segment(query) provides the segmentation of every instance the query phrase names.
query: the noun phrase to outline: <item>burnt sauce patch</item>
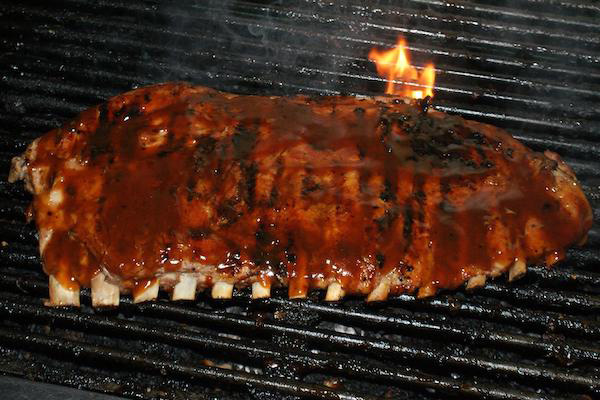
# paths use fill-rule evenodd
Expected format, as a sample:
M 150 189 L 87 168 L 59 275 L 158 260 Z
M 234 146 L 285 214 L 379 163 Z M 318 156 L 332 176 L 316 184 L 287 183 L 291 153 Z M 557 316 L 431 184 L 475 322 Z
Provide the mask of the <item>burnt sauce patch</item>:
M 576 223 L 547 188 L 556 187 L 556 164 L 529 150 L 498 129 L 428 110 L 430 103 L 408 104 L 338 96 L 325 98 L 238 96 L 185 85 L 162 85 L 127 93 L 83 114 L 77 124 L 87 133 L 54 130 L 41 139 L 40 151 L 32 166 L 50 166 L 50 176 L 59 176 L 67 194 L 60 207 L 65 216 L 44 253 L 45 270 L 65 281 L 86 286 L 100 266 L 122 279 L 130 289 L 166 271 L 178 271 L 187 262 L 216 266 L 220 275 L 273 275 L 283 282 L 306 281 L 310 287 L 323 280 L 339 280 L 347 293 L 368 293 L 378 278 L 393 271 L 406 279 L 392 287 L 392 292 L 411 291 L 423 286 L 455 288 L 471 276 L 491 271 L 497 263 L 509 263 L 518 257 L 528 261 L 544 261 L 549 254 L 561 254 L 566 247 L 582 238 L 589 226 Z M 522 238 L 529 219 L 544 220 L 539 246 Z M 40 198 L 33 203 L 38 225 L 53 224 L 48 207 Z M 86 161 L 80 169 L 67 168 L 66 162 L 72 158 Z M 585 213 L 585 199 L 576 205 Z M 78 261 L 87 256 L 86 266 Z M 61 147 L 61 159 L 54 156 Z M 65 139 L 75 143 L 66 147 Z

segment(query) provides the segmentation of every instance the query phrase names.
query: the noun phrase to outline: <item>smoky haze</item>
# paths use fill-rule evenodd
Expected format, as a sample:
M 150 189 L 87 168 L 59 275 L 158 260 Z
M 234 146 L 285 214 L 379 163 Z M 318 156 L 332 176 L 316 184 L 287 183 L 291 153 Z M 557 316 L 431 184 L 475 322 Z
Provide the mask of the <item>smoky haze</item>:
M 209 1 L 195 6 L 184 15 L 170 21 L 170 29 L 189 36 L 174 43 L 178 50 L 172 54 L 170 63 L 177 66 L 182 65 L 190 66 L 196 72 L 183 76 L 186 80 L 232 91 L 247 92 L 258 91 L 279 94 L 290 94 L 300 92 L 325 94 L 356 90 L 344 84 L 351 73 L 371 73 L 375 70 L 367 59 L 368 48 L 372 47 L 360 39 L 367 28 L 354 18 L 358 8 L 345 5 L 324 5 L 317 2 L 311 3 L 297 2 L 296 7 L 288 1 L 245 3 L 233 1 Z M 164 80 L 182 79 L 176 68 L 165 74 Z M 172 15 L 172 8 L 161 10 L 166 15 Z M 179 51 L 182 47 L 187 50 L 183 53 Z

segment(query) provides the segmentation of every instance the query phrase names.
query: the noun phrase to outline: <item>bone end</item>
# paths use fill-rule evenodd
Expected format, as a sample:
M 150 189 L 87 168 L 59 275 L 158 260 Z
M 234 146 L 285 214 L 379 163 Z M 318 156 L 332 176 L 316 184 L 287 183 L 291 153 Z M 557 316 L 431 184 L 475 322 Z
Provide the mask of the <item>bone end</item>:
M 196 295 L 197 282 L 197 278 L 190 274 L 181 274 L 178 281 L 173 288 L 171 296 L 171 299 L 175 301 L 178 300 L 194 300 Z
M 118 306 L 120 301 L 119 287 L 116 285 L 106 281 L 106 277 L 104 273 L 98 273 L 91 281 L 91 285 L 92 307 L 101 307 Z
M 211 294 L 214 299 L 231 299 L 233 292 L 233 284 L 225 282 L 216 282 L 212 288 Z
M 271 294 L 271 288 L 269 284 L 269 286 L 265 286 L 260 282 L 254 282 L 252 285 L 252 299 L 270 298 Z
M 368 302 L 379 301 L 383 301 L 387 299 L 390 291 L 390 285 L 388 281 L 381 281 L 377 286 L 368 296 L 366 301 Z
M 159 286 L 159 282 L 155 279 L 151 284 L 142 290 L 137 292 L 133 296 L 133 303 L 139 303 L 147 301 L 155 300 L 158 296 Z
M 80 293 L 79 288 L 73 289 L 68 288 L 64 286 L 52 275 L 50 275 L 49 280 L 49 299 L 43 303 L 47 306 L 80 306 Z
M 431 285 L 430 285 L 419 288 L 417 294 L 417 298 L 425 298 L 430 297 L 436 294 L 436 288 Z
M 482 287 L 485 285 L 486 281 L 486 276 L 484 275 L 476 275 L 478 276 L 471 277 L 468 281 L 466 287 L 467 290 L 471 290 Z
M 512 266 L 509 270 L 509 272 L 508 281 L 511 282 L 525 275 L 527 268 L 525 262 L 521 260 L 517 260 Z
M 344 297 L 345 293 L 340 283 L 338 282 L 333 282 L 328 286 L 325 298 L 325 301 L 338 301 L 342 299 Z

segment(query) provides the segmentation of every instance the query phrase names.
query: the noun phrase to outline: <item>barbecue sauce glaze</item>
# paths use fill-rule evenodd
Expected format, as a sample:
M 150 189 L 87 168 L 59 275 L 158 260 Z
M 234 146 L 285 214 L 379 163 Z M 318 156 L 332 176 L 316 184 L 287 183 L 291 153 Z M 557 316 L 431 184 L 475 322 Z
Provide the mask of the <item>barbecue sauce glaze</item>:
M 45 169 L 50 190 L 35 197 L 33 209 L 38 226 L 54 229 L 43 253 L 44 269 L 69 287 L 86 286 L 101 267 L 121 280 L 124 287 L 135 292 L 151 283 L 161 273 L 181 270 L 190 261 L 215 268 L 225 281 L 245 271 L 244 277 L 287 284 L 291 295 L 300 294 L 326 280 L 339 280 L 347 293 L 372 291 L 376 278 L 396 270 L 402 278 L 391 290 L 395 293 L 421 289 L 420 295 L 430 295 L 440 288 L 455 288 L 469 278 L 521 260 L 551 264 L 562 258 L 566 247 L 582 240 L 591 224 L 591 211 L 584 196 L 557 196 L 556 161 L 529 150 L 498 129 L 393 100 L 380 101 L 347 97 L 306 98 L 238 96 L 182 84 L 171 84 L 139 89 L 83 113 L 74 121 L 43 136 L 37 147 L 37 155 L 29 168 Z M 62 193 L 60 201 L 52 201 L 53 190 Z

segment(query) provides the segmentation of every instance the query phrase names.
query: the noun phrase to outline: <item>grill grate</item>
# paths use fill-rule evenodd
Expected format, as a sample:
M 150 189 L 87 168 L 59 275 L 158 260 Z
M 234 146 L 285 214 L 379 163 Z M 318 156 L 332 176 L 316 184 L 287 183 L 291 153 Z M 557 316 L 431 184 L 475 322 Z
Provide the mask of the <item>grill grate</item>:
M 47 279 L 41 270 L 34 228 L 22 223 L 29 198 L 21 188 L 0 181 L 0 373 L 135 398 L 206 398 L 249 399 L 288 398 L 357 399 L 375 398 L 430 399 L 462 398 L 501 399 L 590 399 L 600 394 L 600 274 L 596 270 L 600 256 L 600 233 L 594 228 L 585 247 L 569 251 L 567 260 L 554 270 L 533 266 L 523 280 L 510 284 L 499 278 L 474 293 L 452 292 L 425 301 L 402 295 L 378 306 L 351 299 L 338 304 L 323 304 L 317 292 L 304 302 L 289 301 L 283 292 L 266 301 L 250 301 L 246 290 L 235 294 L 233 301 L 221 303 L 201 294 L 195 303 L 159 302 L 135 305 L 125 298 L 118 310 L 91 310 L 88 291 L 82 293 L 82 310 L 46 309 L 40 300 L 47 296 Z M 11 157 L 23 150 L 29 141 L 106 98 L 135 87 L 170 80 L 183 80 L 239 93 L 381 94 L 385 85 L 365 57 L 372 46 L 391 46 L 399 33 L 406 37 L 416 64 L 434 60 L 438 79 L 435 108 L 504 127 L 532 148 L 556 150 L 574 168 L 594 208 L 596 221 L 600 215 L 600 69 L 600 7 L 593 1 L 516 0 L 506 1 L 475 0 L 452 3 L 436 0 L 381 1 L 365 6 L 363 2 L 279 1 L 207 1 L 196 4 L 145 2 L 68 0 L 49 3 L 32 1 L 0 5 L 0 66 L 0 169 L 7 171 Z

